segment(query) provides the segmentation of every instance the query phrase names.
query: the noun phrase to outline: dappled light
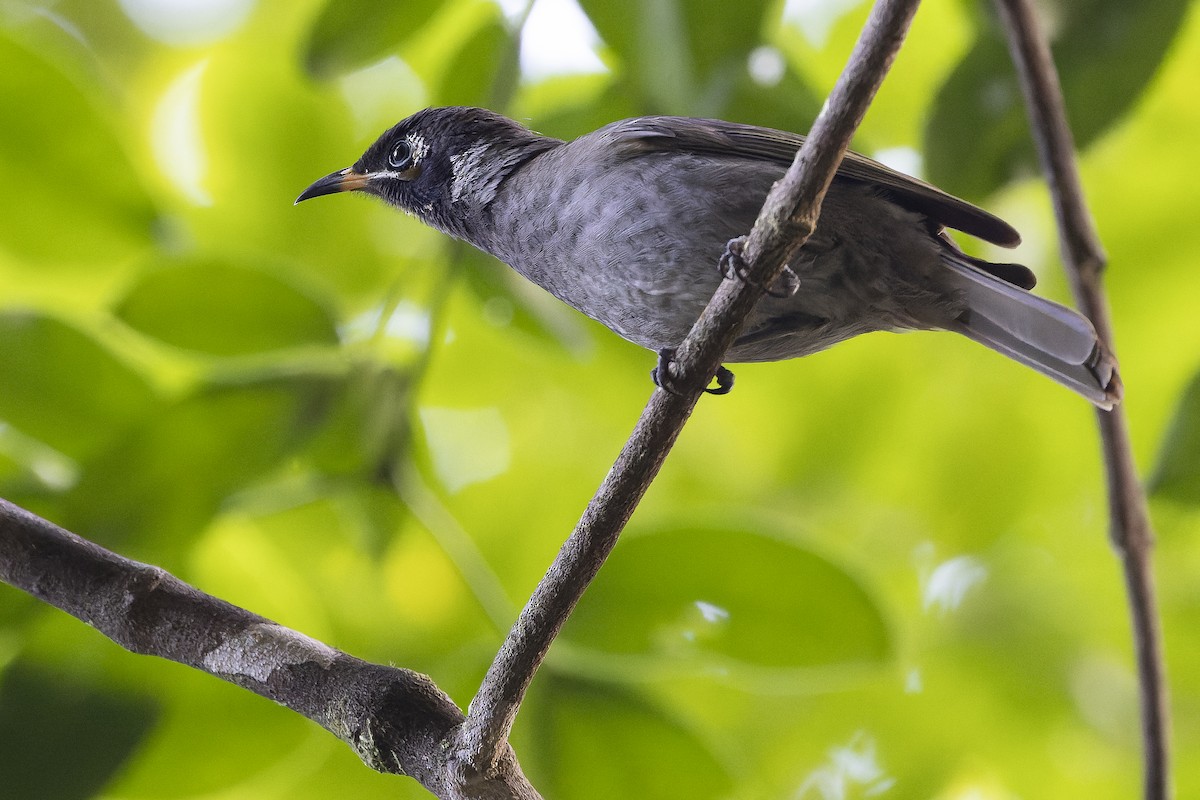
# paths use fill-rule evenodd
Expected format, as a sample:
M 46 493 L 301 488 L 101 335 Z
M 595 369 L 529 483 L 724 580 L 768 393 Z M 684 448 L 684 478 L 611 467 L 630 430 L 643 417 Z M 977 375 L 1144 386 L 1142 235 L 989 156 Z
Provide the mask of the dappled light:
M 651 392 L 655 353 L 624 341 L 483 254 L 363 195 L 293 204 L 307 185 L 352 163 L 382 131 L 425 106 L 488 106 L 545 135 L 570 140 L 611 121 L 643 114 L 683 114 L 807 132 L 845 62 L 870 6 L 850 0 L 720 2 L 376 0 L 0 0 L 0 496 L 87 538 L 314 639 L 296 660 L 330 648 L 427 674 L 464 710 L 518 612 L 611 466 Z M 690 800 L 1070 797 L 1135 798 L 1141 769 L 1136 682 L 1121 574 L 1106 537 L 1107 502 L 1091 404 L 1044 377 L 951 333 L 867 334 L 800 360 L 733 366 L 738 384 L 727 397 L 704 397 L 613 553 L 563 629 L 518 718 L 511 742 L 531 783 L 555 800 L 686 798 Z M 1199 147 L 1200 16 L 1194 3 L 1057 2 L 1057 51 L 1087 194 L 1098 220 L 1135 455 L 1151 492 L 1175 734 L 1177 797 L 1200 797 L 1200 593 L 1200 276 Z M 417 781 L 376 773 L 308 720 L 205 675 L 124 652 L 86 626 L 0 583 L 0 795 L 30 799 L 428 798 Z M 853 148 L 957 194 L 1014 224 L 1024 242 L 1012 251 L 954 234 L 971 256 L 1029 266 L 1042 296 L 1070 305 L 1049 205 L 1002 35 L 968 3 L 924 3 Z M 221 651 L 244 674 L 261 668 Z

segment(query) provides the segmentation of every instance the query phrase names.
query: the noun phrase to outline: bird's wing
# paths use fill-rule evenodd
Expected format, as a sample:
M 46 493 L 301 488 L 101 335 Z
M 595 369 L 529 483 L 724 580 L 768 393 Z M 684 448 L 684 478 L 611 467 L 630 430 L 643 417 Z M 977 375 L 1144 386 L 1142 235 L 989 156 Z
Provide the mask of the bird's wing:
M 716 155 L 735 156 L 775 162 L 785 166 L 790 165 L 805 136 L 761 127 L 715 120 L 656 116 L 623 120 L 602 128 L 597 134 L 606 138 L 618 149 L 633 155 L 660 150 L 683 151 Z M 1020 243 L 1019 233 L 1006 222 L 971 204 L 922 181 L 894 170 L 874 160 L 848 151 L 838 170 L 838 177 L 877 186 L 899 205 L 922 214 L 941 225 L 961 231 L 998 245 L 1013 247 Z

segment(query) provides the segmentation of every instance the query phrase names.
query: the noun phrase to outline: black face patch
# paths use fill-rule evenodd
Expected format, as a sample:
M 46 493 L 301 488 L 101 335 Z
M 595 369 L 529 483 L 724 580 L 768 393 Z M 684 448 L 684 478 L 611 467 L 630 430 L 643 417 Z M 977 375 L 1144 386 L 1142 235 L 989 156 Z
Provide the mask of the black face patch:
M 365 152 L 352 169 L 370 177 L 366 191 L 448 233 L 470 240 L 478 217 L 495 196 L 498 186 L 511 171 L 538 153 L 563 143 L 533 133 L 516 122 L 486 110 L 470 108 L 434 108 L 420 111 L 384 132 Z

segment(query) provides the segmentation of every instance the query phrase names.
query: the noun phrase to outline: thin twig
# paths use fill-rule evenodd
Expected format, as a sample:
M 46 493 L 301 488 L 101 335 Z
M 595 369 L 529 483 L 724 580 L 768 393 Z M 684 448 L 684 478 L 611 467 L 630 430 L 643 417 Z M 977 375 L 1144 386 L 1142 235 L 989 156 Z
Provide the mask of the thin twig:
M 1111 316 L 1102 280 L 1106 259 L 1082 190 L 1072 135 L 1067 121 L 1061 89 L 1049 46 L 1028 0 L 996 0 L 1008 34 L 1010 52 L 1019 72 L 1041 164 L 1048 180 L 1059 229 L 1061 252 L 1077 301 L 1110 351 L 1114 352 Z M 1153 536 L 1145 494 L 1136 471 L 1127 420 L 1120 405 L 1110 412 L 1097 411 L 1106 471 L 1110 511 L 1110 537 L 1124 567 L 1138 665 L 1144 754 L 1144 797 L 1148 800 L 1162 800 L 1170 795 L 1167 687 L 1151 563 Z
M 678 395 L 656 389 L 621 453 L 510 632 L 474 698 L 459 738 L 464 781 L 476 773 L 488 775 L 505 749 L 508 735 L 528 686 L 563 624 L 615 545 L 622 529 L 657 473 L 701 394 L 762 292 L 755 286 L 770 286 L 815 227 L 823 195 L 906 34 L 920 0 L 878 0 L 846 68 L 786 176 L 773 187 L 749 237 L 743 256 L 749 267 L 748 281 L 725 280 L 685 341 L 679 346 L 672 366 L 673 383 L 687 389 Z
M 465 787 L 453 779 L 450 752 L 444 744 L 464 718 L 459 708 L 428 677 L 412 671 L 366 662 L 192 587 L 159 568 L 126 559 L 0 499 L 0 579 L 80 619 L 132 652 L 159 656 L 209 673 L 273 700 L 313 720 L 350 745 L 367 765 L 382 772 L 411 775 L 442 800 L 541 800 L 522 773 L 510 749 L 503 751 L 499 770 Z

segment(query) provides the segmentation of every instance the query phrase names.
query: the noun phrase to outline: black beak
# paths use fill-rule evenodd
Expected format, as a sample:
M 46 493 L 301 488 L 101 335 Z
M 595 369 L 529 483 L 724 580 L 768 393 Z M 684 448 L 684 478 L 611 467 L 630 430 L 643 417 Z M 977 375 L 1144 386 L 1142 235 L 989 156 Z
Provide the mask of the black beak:
M 316 181 L 303 191 L 296 200 L 296 204 L 302 201 L 316 197 L 341 192 L 364 189 L 368 183 L 369 175 L 362 173 L 354 172 L 352 168 L 346 168 L 330 174 Z

